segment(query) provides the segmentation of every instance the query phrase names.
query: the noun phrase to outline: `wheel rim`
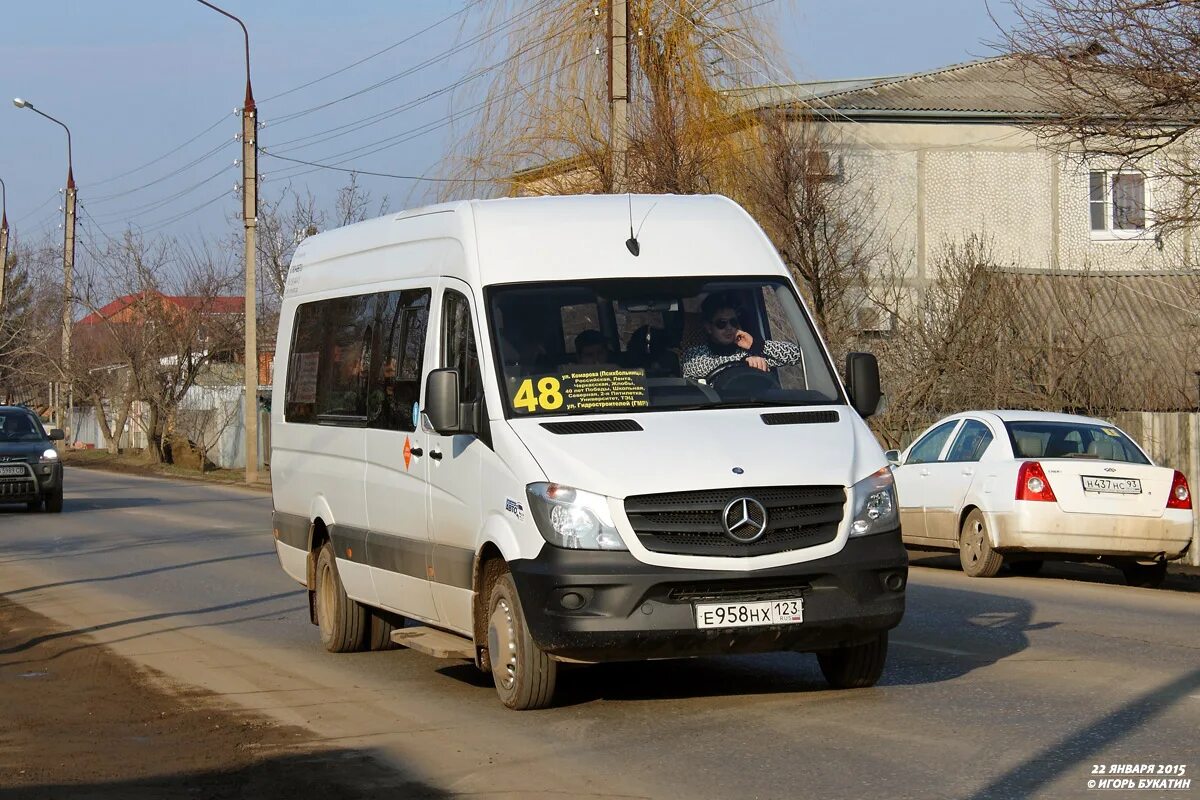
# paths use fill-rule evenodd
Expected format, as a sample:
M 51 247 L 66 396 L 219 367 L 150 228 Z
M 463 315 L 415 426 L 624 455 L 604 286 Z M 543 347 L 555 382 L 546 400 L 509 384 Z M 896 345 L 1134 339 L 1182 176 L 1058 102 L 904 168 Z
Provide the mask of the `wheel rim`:
M 318 583 L 317 602 L 319 627 L 325 632 L 333 615 L 333 609 L 335 601 L 334 594 L 332 568 L 327 564 L 321 568 Z
M 515 684 L 518 666 L 516 638 L 512 611 L 506 599 L 501 597 L 497 602 L 490 617 L 488 634 L 489 652 L 493 674 L 498 686 L 509 691 Z
M 965 550 L 968 562 L 972 565 L 978 564 L 982 560 L 983 530 L 983 525 L 979 522 L 974 520 L 969 523 L 966 539 L 966 546 Z

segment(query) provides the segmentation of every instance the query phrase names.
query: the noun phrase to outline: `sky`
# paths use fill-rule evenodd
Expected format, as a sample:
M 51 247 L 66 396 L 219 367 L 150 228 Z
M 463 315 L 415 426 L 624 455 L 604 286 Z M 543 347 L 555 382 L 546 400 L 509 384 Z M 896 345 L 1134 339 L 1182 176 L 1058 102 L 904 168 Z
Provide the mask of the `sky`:
M 72 130 L 81 244 L 97 248 L 131 224 L 149 233 L 223 237 L 240 227 L 236 220 L 240 121 L 236 114 L 244 95 L 244 44 L 237 24 L 192 0 L 43 0 L 7 4 L 5 45 L 0 52 L 0 177 L 7 185 L 7 215 L 14 237 L 27 240 L 60 235 L 61 194 L 66 175 L 66 137 L 60 127 L 7 101 L 19 96 L 68 124 Z M 244 20 L 250 32 L 253 81 L 261 119 L 260 144 L 268 150 L 302 159 L 402 175 L 437 176 L 439 164 L 454 141 L 446 120 L 455 113 L 450 93 L 415 102 L 488 62 L 488 53 L 472 47 L 433 63 L 425 63 L 455 46 L 467 0 L 224 0 L 223 7 Z M 996 54 L 988 43 L 999 38 L 995 21 L 1011 25 L 1014 13 L 1004 0 L 766 0 L 763 10 L 774 14 L 785 61 L 775 66 L 786 77 L 803 80 L 889 75 L 929 69 Z M 328 200 L 346 180 L 346 174 L 313 169 L 261 156 L 262 195 L 275 195 L 286 185 Z M 359 182 L 378 200 L 386 195 L 393 210 L 432 200 L 436 184 L 365 176 Z M 390 46 L 384 54 L 309 86 L 304 85 Z M 350 124 L 407 103 L 411 106 L 370 125 Z

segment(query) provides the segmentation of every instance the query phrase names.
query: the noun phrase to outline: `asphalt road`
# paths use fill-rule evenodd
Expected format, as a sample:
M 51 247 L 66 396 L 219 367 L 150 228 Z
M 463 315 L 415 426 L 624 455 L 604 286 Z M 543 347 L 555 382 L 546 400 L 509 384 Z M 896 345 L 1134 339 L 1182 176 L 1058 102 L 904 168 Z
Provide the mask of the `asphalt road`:
M 68 469 L 65 513 L 31 515 L 9 506 L 0 511 L 0 594 L 94 637 L 178 686 L 200 686 L 285 723 L 304 725 L 351 756 L 365 752 L 387 758 L 433 796 L 473 795 L 482 797 L 895 798 L 1075 797 L 1087 795 L 1094 764 L 1186 764 L 1194 788 L 1168 796 L 1200 796 L 1200 632 L 1200 592 L 1151 590 L 1063 577 L 969 579 L 954 569 L 920 566 L 912 570 L 907 616 L 893 635 L 889 666 L 878 688 L 843 693 L 825 688 L 813 656 L 788 654 L 570 668 L 563 678 L 562 706 L 542 712 L 508 713 L 473 668 L 404 650 L 346 655 L 326 654 L 307 618 L 305 595 L 278 567 L 269 530 L 270 497 L 241 489 Z

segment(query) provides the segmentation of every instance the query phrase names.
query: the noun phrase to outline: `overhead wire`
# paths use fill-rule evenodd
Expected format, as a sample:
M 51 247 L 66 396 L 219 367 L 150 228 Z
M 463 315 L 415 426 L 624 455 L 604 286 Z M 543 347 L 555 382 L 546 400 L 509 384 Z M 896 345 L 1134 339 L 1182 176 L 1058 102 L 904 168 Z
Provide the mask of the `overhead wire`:
M 337 153 L 328 155 L 319 159 L 323 167 L 340 166 L 353 158 L 369 156 L 445 127 L 462 118 L 470 115 L 495 102 L 525 91 L 529 85 L 549 79 L 567 69 L 574 67 L 591 57 L 590 53 L 573 62 L 568 63 L 550 73 L 495 98 L 488 98 L 460 111 L 388 137 Z M 315 171 L 311 169 L 284 175 L 280 177 L 292 178 Z M 263 151 L 269 157 L 275 157 L 271 150 L 267 149 Z
M 88 189 L 98 186 L 107 184 L 141 171 L 173 155 L 212 131 L 228 119 L 228 115 L 223 115 L 220 119 L 191 138 L 161 155 L 136 167 L 131 168 L 113 176 L 83 185 Z
M 356 132 L 419 106 L 470 83 L 479 78 L 509 64 L 514 60 L 540 45 L 553 41 L 561 36 L 560 32 L 548 35 L 500 61 L 479 69 L 453 82 L 399 105 L 371 115 L 316 133 L 272 144 L 276 152 L 290 152 L 337 138 L 350 132 Z M 301 142 L 309 142 L 306 144 L 297 144 Z M 278 148 L 288 148 L 282 151 Z
M 358 90 L 308 108 L 280 116 L 269 123 L 273 127 L 287 124 L 297 119 L 370 92 L 441 62 L 505 30 L 555 0 L 537 0 L 533 8 L 524 10 L 464 41 L 425 60 Z
M 343 73 L 390 51 L 438 27 L 448 21 L 467 12 L 473 7 L 478 5 L 484 0 L 470 0 L 464 6 L 457 11 L 386 47 L 343 67 L 284 91 L 277 93 L 258 102 L 267 103 L 312 86 Z

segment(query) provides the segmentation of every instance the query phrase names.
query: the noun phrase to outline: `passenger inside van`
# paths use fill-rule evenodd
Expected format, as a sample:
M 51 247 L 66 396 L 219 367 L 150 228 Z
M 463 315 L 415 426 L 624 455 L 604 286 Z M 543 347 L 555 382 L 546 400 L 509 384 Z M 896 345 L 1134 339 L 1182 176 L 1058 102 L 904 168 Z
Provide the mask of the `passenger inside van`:
M 583 365 L 601 365 L 612 364 L 612 359 L 610 355 L 607 341 L 600 331 L 593 329 L 586 329 L 575 337 L 575 345 L 576 363 Z
M 687 349 L 683 357 L 683 377 L 699 380 L 709 378 L 717 372 L 740 362 L 748 367 L 765 372 L 777 367 L 801 363 L 802 355 L 796 344 L 787 341 L 769 340 L 754 336 L 745 330 L 740 319 L 737 300 L 731 295 L 722 293 L 708 294 L 700 306 L 707 342 Z

